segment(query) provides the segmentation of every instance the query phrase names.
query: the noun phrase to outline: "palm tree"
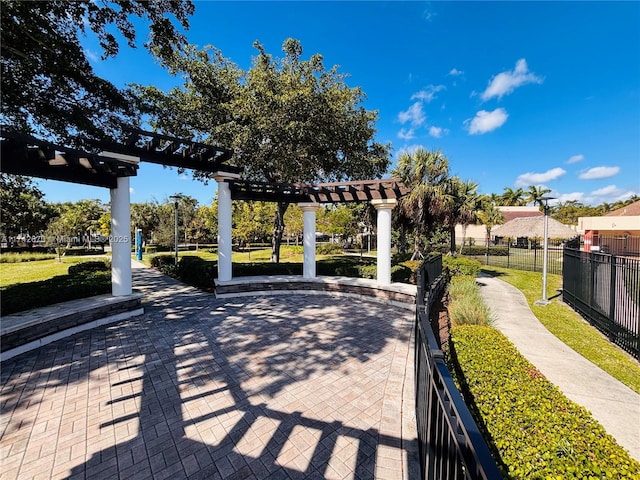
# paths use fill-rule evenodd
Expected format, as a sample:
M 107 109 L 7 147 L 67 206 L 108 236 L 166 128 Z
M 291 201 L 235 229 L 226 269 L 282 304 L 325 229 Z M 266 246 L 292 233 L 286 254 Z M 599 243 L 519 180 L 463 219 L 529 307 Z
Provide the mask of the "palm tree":
M 402 153 L 398 159 L 397 166 L 392 170 L 392 175 L 401 179 L 410 192 L 406 197 L 401 198 L 398 204 L 398 212 L 396 221 L 403 235 L 412 230 L 414 234 L 414 253 L 412 259 L 421 258 L 420 238 L 428 233 L 434 225 L 443 219 L 443 213 L 446 209 L 446 196 L 449 185 L 449 164 L 448 160 L 441 151 L 430 151 L 423 149 L 419 149 L 411 153 Z
M 461 252 L 466 234 L 466 230 L 468 225 L 475 222 L 477 218 L 476 213 L 479 203 L 479 197 L 477 193 L 478 184 L 471 180 L 462 180 L 457 177 L 452 177 L 450 180 L 451 189 L 450 210 L 447 223 L 450 232 L 451 250 L 451 254 L 455 253 L 456 248 L 455 241 L 455 228 L 458 223 L 462 226 L 462 241 Z
M 491 231 L 494 226 L 504 223 L 504 214 L 496 207 L 495 203 L 488 201 L 484 201 L 481 210 L 477 212 L 477 219 L 482 222 L 486 229 L 486 244 L 488 247 L 491 237 Z
M 528 187 L 527 195 L 526 199 L 528 203 L 540 204 L 542 208 L 542 199 L 546 194 L 551 192 L 551 190 L 543 187 L 544 186 L 535 186 L 533 185 Z
M 507 206 L 521 206 L 526 204 L 525 197 L 525 191 L 521 188 L 513 189 L 509 187 L 504 187 L 504 193 L 500 196 L 501 204 Z

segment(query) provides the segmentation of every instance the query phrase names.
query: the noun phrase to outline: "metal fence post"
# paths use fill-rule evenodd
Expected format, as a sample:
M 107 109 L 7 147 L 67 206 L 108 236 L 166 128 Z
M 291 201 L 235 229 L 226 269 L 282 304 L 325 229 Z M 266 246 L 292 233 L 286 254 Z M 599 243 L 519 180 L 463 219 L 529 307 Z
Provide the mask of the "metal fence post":
M 617 260 L 616 256 L 612 254 L 610 258 L 611 265 L 610 282 L 610 300 L 609 323 L 609 338 L 614 344 L 616 337 L 616 323 L 615 319 L 616 301 L 616 260 Z

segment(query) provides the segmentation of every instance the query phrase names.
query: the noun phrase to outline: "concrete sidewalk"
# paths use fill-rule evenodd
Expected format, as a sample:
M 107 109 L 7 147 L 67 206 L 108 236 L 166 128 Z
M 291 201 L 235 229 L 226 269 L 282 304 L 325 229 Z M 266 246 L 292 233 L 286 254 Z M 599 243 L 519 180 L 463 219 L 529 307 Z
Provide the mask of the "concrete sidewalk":
M 481 287 L 480 291 L 485 301 L 495 316 L 494 326 L 507 336 L 524 356 L 550 381 L 558 387 L 568 398 L 589 410 L 594 418 L 636 459 L 640 461 L 640 396 L 632 390 L 574 351 L 552 334 L 542 325 L 531 311 L 523 294 L 516 288 L 497 278 L 482 274 L 477 280 Z

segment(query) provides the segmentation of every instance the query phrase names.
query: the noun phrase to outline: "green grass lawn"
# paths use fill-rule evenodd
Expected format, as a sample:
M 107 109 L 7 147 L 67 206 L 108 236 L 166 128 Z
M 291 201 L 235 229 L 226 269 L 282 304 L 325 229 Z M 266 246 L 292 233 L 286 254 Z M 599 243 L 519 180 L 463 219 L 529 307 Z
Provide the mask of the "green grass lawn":
M 64 275 L 68 273 L 69 266 L 78 263 L 96 259 L 96 257 L 89 257 L 75 256 L 73 257 L 63 257 L 62 262 L 58 262 L 57 259 L 40 260 L 36 261 L 16 263 L 0 263 L 0 287 L 18 283 L 25 283 L 43 280 L 59 275 Z
M 565 304 L 553 297 L 559 294 L 562 283 L 562 275 L 548 275 L 548 297 L 553 300 L 548 306 L 537 306 L 533 303 L 542 297 L 542 275 L 539 273 L 515 270 L 496 267 L 483 266 L 482 271 L 495 276 L 511 284 L 523 292 L 532 311 L 544 326 L 552 333 L 571 348 L 638 393 L 640 393 L 640 363 L 606 339 L 596 328 L 591 326 L 578 314 Z

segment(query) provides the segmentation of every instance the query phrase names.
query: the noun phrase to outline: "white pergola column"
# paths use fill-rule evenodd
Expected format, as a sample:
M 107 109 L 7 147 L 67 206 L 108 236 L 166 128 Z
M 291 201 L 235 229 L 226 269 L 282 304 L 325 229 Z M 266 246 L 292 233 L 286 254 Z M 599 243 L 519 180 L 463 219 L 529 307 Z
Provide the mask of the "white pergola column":
M 316 278 L 316 258 L 315 254 L 316 226 L 316 212 L 321 205 L 317 203 L 299 203 L 298 206 L 303 210 L 303 225 L 304 229 L 303 238 L 303 278 Z
M 394 199 L 377 199 L 371 201 L 372 205 L 376 208 L 377 212 L 377 281 L 378 285 L 389 285 L 391 282 L 391 212 L 398 200 Z
M 230 281 L 232 278 L 232 205 L 231 192 L 228 184 L 226 180 L 238 179 L 241 175 L 228 172 L 215 172 L 214 177 L 218 185 L 218 233 L 217 237 L 218 249 L 218 281 Z
M 117 177 L 117 188 L 110 189 L 111 209 L 111 237 L 112 261 L 112 296 L 126 296 L 132 294 L 131 242 L 130 233 L 130 182 L 129 177 Z

